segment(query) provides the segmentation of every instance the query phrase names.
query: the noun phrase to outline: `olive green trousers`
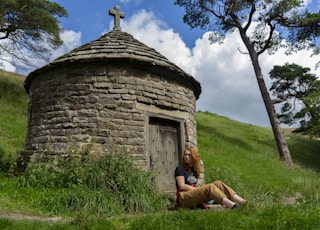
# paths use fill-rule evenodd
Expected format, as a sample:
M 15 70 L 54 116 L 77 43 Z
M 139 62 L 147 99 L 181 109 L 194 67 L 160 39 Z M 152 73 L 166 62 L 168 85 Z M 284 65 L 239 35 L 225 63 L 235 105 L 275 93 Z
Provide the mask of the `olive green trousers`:
M 178 202 L 180 207 L 191 208 L 195 208 L 211 200 L 213 200 L 217 203 L 222 204 L 222 200 L 225 198 L 233 199 L 232 198 L 236 193 L 233 189 L 228 186 L 221 181 L 217 181 L 201 186 L 191 190 L 185 191 L 181 191 L 179 194 L 178 198 Z

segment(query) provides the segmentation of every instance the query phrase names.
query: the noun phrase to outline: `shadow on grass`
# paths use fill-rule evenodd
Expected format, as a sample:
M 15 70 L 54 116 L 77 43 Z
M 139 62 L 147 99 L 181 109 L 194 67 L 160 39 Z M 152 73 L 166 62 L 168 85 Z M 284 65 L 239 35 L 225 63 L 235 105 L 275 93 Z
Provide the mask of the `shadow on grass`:
M 320 141 L 298 136 L 290 135 L 290 137 L 288 141 L 289 148 L 294 162 L 316 171 L 316 172 L 320 172 Z

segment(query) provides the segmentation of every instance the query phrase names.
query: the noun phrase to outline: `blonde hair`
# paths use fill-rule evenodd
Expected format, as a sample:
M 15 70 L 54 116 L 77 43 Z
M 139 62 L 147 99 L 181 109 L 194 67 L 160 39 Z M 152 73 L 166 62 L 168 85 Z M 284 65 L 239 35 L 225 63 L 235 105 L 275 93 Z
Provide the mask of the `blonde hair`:
M 192 169 L 193 168 L 196 173 L 197 177 L 200 177 L 200 156 L 197 149 L 194 147 L 187 147 L 184 152 L 189 151 L 191 152 L 191 156 L 193 164 L 194 165 L 190 165 L 185 162 L 183 157 L 182 165 L 187 171 L 191 171 Z

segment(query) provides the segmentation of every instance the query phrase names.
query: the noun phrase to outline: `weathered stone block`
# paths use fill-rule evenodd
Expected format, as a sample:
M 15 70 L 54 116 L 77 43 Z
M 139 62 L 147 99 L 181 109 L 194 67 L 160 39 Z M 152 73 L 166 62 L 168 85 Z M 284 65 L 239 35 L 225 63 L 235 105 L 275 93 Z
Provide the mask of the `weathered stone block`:
M 156 51 L 135 40 L 131 35 L 120 31 L 109 33 L 96 40 L 57 59 L 48 65 L 30 73 L 25 82 L 26 89 L 29 94 L 29 118 L 25 154 L 31 155 L 41 152 L 62 156 L 73 150 L 81 151 L 89 147 L 95 152 L 102 151 L 106 154 L 111 151 L 121 152 L 125 150 L 144 168 L 150 170 L 158 170 L 152 167 L 151 157 L 162 157 L 157 148 L 166 149 L 166 158 L 161 160 L 164 170 L 156 172 L 164 178 L 172 172 L 179 156 L 170 156 L 170 153 L 181 154 L 180 152 L 186 143 L 197 145 L 195 114 L 195 103 L 201 91 L 200 85 L 197 81 L 170 62 Z M 174 182 L 170 179 L 165 181 L 175 189 Z
M 148 104 L 152 104 L 153 102 L 153 100 L 149 98 L 142 96 L 138 96 L 137 99 L 137 101 L 143 103 Z

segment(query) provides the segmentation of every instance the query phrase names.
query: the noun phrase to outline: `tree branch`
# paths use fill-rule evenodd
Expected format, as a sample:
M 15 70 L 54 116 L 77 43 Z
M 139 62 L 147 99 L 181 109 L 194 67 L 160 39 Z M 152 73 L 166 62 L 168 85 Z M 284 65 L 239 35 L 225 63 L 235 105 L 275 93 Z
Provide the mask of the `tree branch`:
M 255 1 L 252 1 L 251 4 L 251 9 L 249 14 L 248 21 L 245 27 L 244 26 L 244 31 L 246 32 L 250 26 L 252 22 L 253 16 L 256 10 L 255 3 Z
M 260 50 L 257 52 L 258 56 L 263 53 L 269 48 L 270 48 L 270 46 L 272 39 L 273 34 L 275 30 L 275 26 L 273 26 L 271 22 L 273 20 L 271 19 L 267 21 L 267 25 L 269 25 L 270 31 L 269 30 L 269 35 L 261 50 Z
M 278 98 L 270 100 L 272 101 L 272 104 L 278 104 L 283 102 L 286 101 L 287 98 Z
M 238 51 L 242 54 L 250 54 L 247 52 L 242 52 L 238 46 L 238 49 L 237 47 Z
M 203 8 L 206 12 L 207 11 L 211 13 L 216 17 L 222 21 L 222 25 L 223 24 L 233 27 L 239 28 L 239 23 L 231 23 L 231 22 L 226 20 L 226 15 L 228 15 L 228 11 L 224 11 L 224 15 L 221 13 L 219 14 L 213 9 L 208 8 L 204 3 L 204 1 L 202 1 L 204 0 L 200 1 L 200 5 L 202 9 Z M 234 21 L 238 22 L 236 21 L 238 21 L 237 18 L 238 20 L 237 16 Z

